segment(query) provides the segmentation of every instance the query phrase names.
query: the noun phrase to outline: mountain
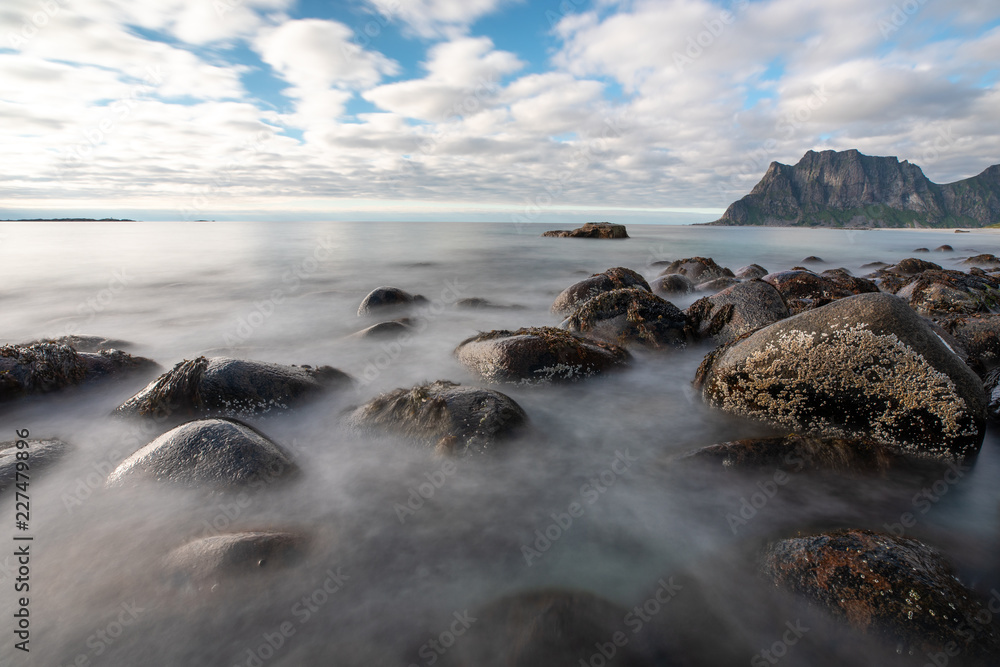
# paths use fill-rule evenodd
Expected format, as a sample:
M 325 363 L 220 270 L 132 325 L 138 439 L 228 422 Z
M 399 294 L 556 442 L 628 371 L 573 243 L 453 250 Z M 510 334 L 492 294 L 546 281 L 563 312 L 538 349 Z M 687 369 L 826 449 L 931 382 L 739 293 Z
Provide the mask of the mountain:
M 992 166 L 977 176 L 944 186 L 931 182 L 917 165 L 892 157 L 876 157 L 864 155 L 857 150 L 809 152 L 794 167 L 773 161 L 762 179 L 749 194 L 731 205 L 720 219 L 710 224 L 815 227 L 979 227 L 1000 223 L 1000 165 Z

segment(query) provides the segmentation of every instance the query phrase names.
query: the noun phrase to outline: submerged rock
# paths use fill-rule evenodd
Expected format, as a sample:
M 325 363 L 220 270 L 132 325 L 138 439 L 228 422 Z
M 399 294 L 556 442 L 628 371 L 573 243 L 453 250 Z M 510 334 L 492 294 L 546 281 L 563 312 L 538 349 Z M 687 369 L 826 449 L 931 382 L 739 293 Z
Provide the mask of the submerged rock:
M 284 409 L 318 395 L 325 390 L 350 387 L 352 381 L 349 375 L 330 367 L 291 366 L 222 357 L 199 358 L 181 361 L 170 371 L 162 375 L 116 409 L 117 414 L 127 416 L 171 416 L 176 419 L 216 415 L 240 416 L 265 413 L 275 409 Z
M 935 550 L 916 540 L 861 530 L 846 530 L 778 541 L 766 548 L 761 559 L 761 573 L 778 587 L 802 597 L 862 633 L 883 638 L 891 647 L 901 643 L 901 653 L 924 656 L 949 650 L 948 655 L 959 655 L 977 660 L 994 659 L 1000 654 L 1000 639 L 991 624 L 972 623 L 989 613 L 972 592 L 958 581 L 950 564 Z
M 14 441 L 0 442 L 0 494 L 14 487 L 17 482 L 29 482 L 33 479 L 37 479 L 37 473 L 55 463 L 72 449 L 69 445 L 59 439 L 23 439 Z M 21 471 L 22 475 L 18 477 L 18 462 L 25 459 L 18 459 L 18 452 L 26 452 L 27 469 Z M 26 445 L 18 449 L 17 442 L 22 442 Z
M 708 446 L 682 456 L 679 461 L 708 463 L 732 470 L 748 470 L 763 468 L 792 472 L 830 471 L 841 473 L 879 473 L 907 465 L 905 459 L 882 446 L 864 440 L 794 435 L 777 437 L 745 439 Z
M 483 298 L 473 297 L 460 299 L 455 303 L 456 308 L 460 310 L 520 310 L 525 307 L 518 305 L 507 305 L 497 304 Z
M 554 381 L 574 381 L 625 365 L 630 361 L 631 355 L 624 349 L 610 343 L 588 339 L 561 329 L 550 327 L 523 328 L 516 331 L 498 330 L 480 334 L 464 341 L 456 348 L 455 353 L 460 362 L 485 381 L 495 383 L 536 383 Z
M 404 319 L 381 322 L 366 328 L 351 335 L 351 338 L 364 339 L 374 339 L 398 336 L 402 334 L 407 334 L 415 330 L 408 318 L 402 318 Z
M 631 287 L 639 287 L 651 292 L 650 286 L 642 276 L 633 270 L 621 267 L 616 267 L 594 275 L 567 288 L 558 295 L 551 308 L 552 312 L 558 314 L 568 314 L 580 304 L 604 292 Z
M 49 343 L 59 345 L 67 345 L 73 348 L 79 352 L 89 352 L 93 353 L 117 349 L 125 349 L 131 346 L 131 343 L 123 340 L 106 338 L 101 336 L 71 334 L 62 336 L 56 338 L 34 341 L 23 345 L 31 345 L 41 343 Z
M 963 460 L 976 454 L 983 442 L 986 400 L 979 379 L 901 299 L 883 294 L 864 294 L 839 300 L 821 309 L 806 312 L 767 327 L 710 353 L 699 368 L 696 383 L 709 403 L 729 412 L 816 435 L 863 438 L 905 455 L 938 460 Z
M 945 244 L 934 249 L 935 252 L 952 252 L 955 250 L 951 245 Z
M 395 287 L 381 286 L 371 291 L 363 300 L 358 309 L 358 316 L 374 315 L 378 312 L 406 307 L 418 303 L 424 303 L 428 300 L 420 295 L 412 295 L 401 289 Z
M 713 296 L 704 298 L 691 305 L 686 312 L 690 327 L 702 338 L 713 338 L 720 343 L 727 343 L 743 335 L 789 317 L 789 311 L 780 293 L 770 284 L 760 281 L 750 281 L 737 284 Z
M 166 569 L 176 584 L 189 584 L 199 588 L 213 586 L 222 579 L 262 573 L 293 564 L 301 557 L 305 541 L 302 536 L 287 532 L 261 531 L 249 531 L 204 537 L 172 551 L 165 559 Z
M 755 280 L 760 279 L 769 273 L 765 268 L 757 264 L 752 264 L 740 268 L 735 273 L 735 278 L 742 280 Z
M 95 353 L 80 352 L 67 345 L 51 343 L 37 343 L 28 345 L 0 345 L 0 402 L 19 398 L 29 395 L 49 393 L 94 380 L 137 372 L 148 371 L 158 367 L 154 361 L 140 357 L 135 357 L 117 349 L 105 350 Z
M 675 296 L 688 294 L 694 292 L 695 287 L 692 281 L 679 273 L 659 277 L 650 282 L 649 284 L 653 293 L 662 296 Z
M 581 227 L 570 231 L 562 230 L 557 230 L 547 231 L 543 233 L 542 237 L 571 238 L 621 239 L 629 238 L 626 229 L 624 225 L 605 222 L 590 222 L 585 224 Z
M 696 286 L 719 278 L 734 278 L 734 274 L 730 269 L 720 266 L 711 258 L 693 257 L 674 261 L 661 271 L 659 276 L 674 274 L 680 274 L 690 279 Z
M 802 260 L 801 264 L 822 264 L 826 262 L 822 258 L 815 256 L 808 256 Z
M 106 482 L 108 488 L 122 487 L 139 482 L 152 481 L 187 487 L 206 487 L 222 490 L 246 487 L 258 488 L 297 473 L 298 469 L 286 451 L 259 431 L 248 425 L 230 419 L 204 419 L 181 425 L 163 434 L 124 460 L 109 476 Z
M 874 293 L 880 291 L 876 284 L 868 280 L 851 276 L 844 271 L 830 271 L 820 275 L 808 270 L 791 270 L 769 274 L 761 279 L 776 288 L 785 300 L 791 313 L 796 314 L 826 305 L 836 300 L 864 293 Z
M 495 390 L 463 386 L 447 381 L 438 381 L 433 383 L 383 394 L 351 412 L 347 422 L 355 429 L 366 432 L 394 434 L 412 439 L 433 448 L 439 454 L 489 453 L 495 449 L 496 444 L 512 437 L 527 425 L 528 419 L 522 408 L 511 398 Z
M 562 326 L 570 331 L 582 333 L 608 341 L 624 347 L 632 344 L 636 344 L 655 349 L 686 346 L 686 319 L 684 313 L 671 303 L 643 289 L 634 287 L 603 293 L 583 303 L 565 320 Z
M 927 253 L 931 251 L 929 249 L 925 247 L 921 247 L 921 248 L 914 249 L 913 252 L 918 253 Z

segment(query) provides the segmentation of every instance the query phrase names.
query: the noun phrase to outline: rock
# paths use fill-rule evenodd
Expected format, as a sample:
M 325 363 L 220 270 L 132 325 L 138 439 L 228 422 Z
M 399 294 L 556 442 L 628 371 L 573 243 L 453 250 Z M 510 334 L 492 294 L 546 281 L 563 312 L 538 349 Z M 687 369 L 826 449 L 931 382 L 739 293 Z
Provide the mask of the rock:
M 3 494 L 20 482 L 29 482 L 33 479 L 37 479 L 37 473 L 55 463 L 71 450 L 70 446 L 58 439 L 23 439 L 12 441 L 0 442 L 0 494 Z M 25 452 L 27 456 L 27 469 L 20 471 L 22 476 L 18 478 L 18 452 Z M 17 442 L 27 443 L 22 448 L 17 447 Z
M 994 254 L 981 254 L 969 258 L 963 261 L 962 264 L 967 265 L 980 267 L 995 268 L 1000 266 L 1000 260 Z
M 964 316 L 951 316 L 937 320 L 938 324 L 955 339 L 968 356 L 967 361 L 972 370 L 982 377 L 989 371 L 1000 365 L 1000 315 L 992 314 L 976 314 Z
M 711 258 L 693 257 L 674 261 L 658 274 L 661 276 L 679 274 L 686 276 L 696 285 L 720 278 L 731 278 L 735 277 L 730 269 L 721 267 Z
M 49 393 L 94 380 L 152 370 L 158 366 L 152 360 L 136 357 L 115 349 L 91 353 L 79 352 L 67 345 L 48 343 L 37 343 L 28 345 L 0 345 L 0 402 L 30 395 Z
M 897 290 L 896 295 L 907 300 L 912 308 L 920 314 L 931 317 L 937 317 L 953 314 L 985 313 L 1000 305 L 1000 279 L 989 275 L 975 276 L 958 271 L 946 270 L 926 270 L 910 279 L 907 284 Z
M 785 300 L 791 313 L 796 314 L 823 306 L 836 300 L 863 293 L 873 293 L 879 291 L 878 285 L 869 280 L 855 277 L 839 272 L 825 272 L 823 276 L 807 270 L 792 270 L 769 274 L 762 279 L 776 288 Z
M 444 667 L 503 667 L 518 666 L 575 667 L 580 663 L 589 664 L 602 641 L 610 642 L 617 633 L 624 636 L 622 622 L 629 612 L 587 592 L 556 590 L 540 590 L 508 596 L 472 612 L 471 616 L 476 619 L 467 632 L 443 658 Z M 654 664 L 673 665 L 673 661 L 655 662 L 642 637 L 633 637 L 629 631 L 626 643 L 617 645 L 609 658 L 601 658 L 600 665 L 623 667 L 650 667 Z
M 920 253 L 926 253 L 931 251 L 927 248 L 923 247 L 913 250 L 913 252 Z
M 270 571 L 295 563 L 301 557 L 305 540 L 297 534 L 286 532 L 260 531 L 250 531 L 204 537 L 172 551 L 165 559 L 166 569 L 176 584 L 189 584 L 199 588 L 214 587 L 220 580 Z
M 122 487 L 138 482 L 153 481 L 186 487 L 207 487 L 220 490 L 236 489 L 248 487 L 258 488 L 295 474 L 299 470 L 286 451 L 259 431 L 245 424 L 230 419 L 206 419 L 189 422 L 166 432 L 124 460 L 109 476 L 106 482 L 108 488 Z
M 742 280 L 754 280 L 762 278 L 769 273 L 765 268 L 757 264 L 753 264 L 742 267 L 735 272 L 735 278 Z
M 371 291 L 363 300 L 358 309 L 358 316 L 374 315 L 378 312 L 403 308 L 419 303 L 426 303 L 427 299 L 420 295 L 412 295 L 401 289 L 395 287 L 381 286 Z
M 802 260 L 802 264 L 821 264 L 826 262 L 822 258 L 815 256 L 809 256 Z
M 616 267 L 594 275 L 567 288 L 558 295 L 551 308 L 552 312 L 556 314 L 568 314 L 581 303 L 601 293 L 631 287 L 639 287 L 651 291 L 650 286 L 642 276 L 636 272 L 626 268 Z
M 909 258 L 903 260 L 885 270 L 905 276 L 912 276 L 928 270 L 942 270 L 942 267 L 934 263 L 914 258 Z
M 649 284 L 653 293 L 663 297 L 683 295 L 694 292 L 695 287 L 691 280 L 680 274 L 672 274 L 659 277 L 650 282 Z
M 582 333 L 626 347 L 634 344 L 656 349 L 684 347 L 687 343 L 685 329 L 687 321 L 683 312 L 669 302 L 641 288 L 633 287 L 603 293 L 582 303 L 561 325 L 570 331 Z
M 971 231 L 967 230 L 962 230 L 958 229 L 954 231 L 956 232 L 954 233 L 971 233 Z
M 547 231 L 543 233 L 543 237 L 570 238 L 622 239 L 629 238 L 625 226 L 606 222 L 591 222 L 585 223 L 582 227 L 569 231 L 561 230 Z
M 401 318 L 403 319 L 381 322 L 373 325 L 351 335 L 351 338 L 362 339 L 378 339 L 402 335 L 411 333 L 414 329 L 408 318 Z
M 726 289 L 741 282 L 734 278 L 724 277 L 697 284 L 696 290 L 700 292 L 706 292 L 715 293 Z
M 984 388 L 987 398 L 987 415 L 989 419 L 995 422 L 1000 422 L 1000 368 L 994 368 L 985 375 L 984 380 Z
M 949 650 L 949 656 L 959 654 L 976 660 L 995 659 L 1000 653 L 1000 639 L 991 624 L 970 626 L 969 621 L 989 614 L 973 592 L 963 586 L 956 578 L 953 568 L 937 551 L 916 540 L 861 530 L 845 530 L 778 541 L 766 548 L 761 557 L 761 573 L 780 588 L 802 597 L 864 634 L 880 637 L 903 654 L 929 655 Z
M 584 378 L 628 364 L 632 356 L 624 349 L 606 342 L 591 340 L 564 330 L 550 327 L 523 328 L 516 331 L 498 330 L 480 334 L 464 341 L 456 348 L 455 353 L 460 362 L 485 381 L 528 384 L 552 381 L 570 381 Z
M 285 409 L 319 395 L 325 390 L 350 387 L 352 381 L 350 376 L 330 367 L 291 366 L 222 357 L 199 358 L 181 361 L 170 371 L 162 375 L 116 409 L 116 413 L 125 416 L 171 416 L 178 419 L 217 415 L 239 416 L 266 413 L 274 409 Z
M 907 466 L 905 459 L 882 446 L 864 440 L 824 437 L 792 435 L 778 437 L 745 439 L 708 446 L 682 456 L 678 462 L 705 462 L 730 470 L 750 470 L 763 468 L 793 473 L 819 471 L 830 471 L 840 473 L 880 473 L 893 469 Z
M 888 267 L 890 265 L 884 262 L 879 261 L 875 261 L 862 265 L 861 268 L 875 268 L 875 269 Z
M 102 336 L 80 335 L 66 335 L 57 338 L 34 341 L 23 345 L 31 345 L 41 343 L 49 343 L 59 345 L 67 345 L 79 352 L 85 352 L 94 353 L 116 349 L 126 349 L 132 345 L 126 341 L 115 339 L 110 339 Z
M 507 310 L 521 310 L 524 306 L 512 305 L 506 305 L 496 304 L 486 299 L 473 297 L 474 298 L 465 298 L 458 300 L 455 304 L 456 308 L 460 310 L 484 310 L 488 309 Z
M 790 315 L 787 305 L 779 292 L 770 284 L 757 280 L 737 284 L 713 296 L 701 299 L 693 304 L 685 311 L 691 327 L 702 338 L 713 338 L 719 343 L 728 343 L 743 335 L 786 318 Z
M 510 397 L 494 390 L 463 386 L 447 381 L 438 381 L 433 383 L 408 389 L 398 389 L 379 396 L 368 403 L 353 410 L 348 418 L 349 425 L 358 430 L 371 433 L 396 435 L 412 439 L 433 448 L 436 453 L 453 455 L 491 453 L 497 444 L 512 438 L 528 424 L 528 418 L 522 408 Z
M 952 252 L 955 250 L 951 245 L 945 244 L 934 249 L 935 252 Z
M 710 353 L 699 368 L 695 383 L 710 404 L 732 413 L 816 435 L 865 439 L 907 456 L 937 460 L 965 460 L 978 452 L 983 440 L 986 402 L 980 380 L 902 300 L 886 294 L 865 294 L 838 300 L 818 310 L 806 312 L 767 327 Z

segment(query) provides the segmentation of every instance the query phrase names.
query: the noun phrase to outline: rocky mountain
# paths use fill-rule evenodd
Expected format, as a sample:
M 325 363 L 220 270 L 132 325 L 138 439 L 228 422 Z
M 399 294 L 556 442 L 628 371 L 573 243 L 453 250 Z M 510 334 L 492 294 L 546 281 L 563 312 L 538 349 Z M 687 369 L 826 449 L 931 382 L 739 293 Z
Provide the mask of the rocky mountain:
M 720 219 L 708 224 L 819 227 L 981 227 L 1000 223 L 1000 165 L 992 166 L 977 176 L 944 186 L 931 182 L 917 165 L 891 157 L 866 156 L 855 150 L 840 152 L 830 150 L 821 152 L 809 151 L 794 167 L 773 161 L 762 179 L 749 194 L 731 205 Z

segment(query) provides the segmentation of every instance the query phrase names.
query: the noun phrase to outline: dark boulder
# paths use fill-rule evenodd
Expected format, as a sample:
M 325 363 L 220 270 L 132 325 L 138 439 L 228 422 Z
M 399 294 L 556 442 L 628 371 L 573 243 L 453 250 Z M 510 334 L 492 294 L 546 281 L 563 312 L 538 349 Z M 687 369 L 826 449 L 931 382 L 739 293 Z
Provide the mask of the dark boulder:
M 415 329 L 408 318 L 401 318 L 403 319 L 381 322 L 373 325 L 351 335 L 351 338 L 362 339 L 379 339 L 397 336 L 410 333 Z
M 984 378 L 984 388 L 987 398 L 987 414 L 989 419 L 995 422 L 1000 422 L 1000 366 L 988 372 Z
M 907 258 L 887 268 L 886 271 L 906 276 L 912 276 L 930 270 L 941 270 L 942 267 L 932 262 L 927 261 L 914 258 Z
M 951 335 L 966 354 L 969 366 L 982 377 L 992 369 L 1000 365 L 1000 314 L 975 314 L 972 315 L 942 317 L 937 322 L 947 333 Z
M 888 263 L 880 261 L 876 261 L 868 263 L 862 265 L 861 268 L 869 268 L 876 269 L 885 268 L 890 266 Z
M 258 488 L 295 474 L 299 470 L 285 450 L 259 431 L 243 423 L 226 419 L 206 419 L 187 423 L 168 431 L 134 453 L 120 464 L 109 476 L 106 482 L 108 488 L 122 487 L 145 481 L 156 481 L 184 487 L 206 487 L 219 490 L 236 489 L 246 487 Z
M 700 283 L 696 286 L 696 290 L 700 292 L 706 292 L 715 293 L 727 289 L 740 282 L 740 281 L 734 278 L 726 277 L 718 278 L 706 282 Z
M 990 268 L 995 268 L 1000 267 L 1000 260 L 995 255 L 986 253 L 970 257 L 962 262 L 962 264 L 972 266 Z
M 730 269 L 719 266 L 712 258 L 693 257 L 674 261 L 661 271 L 659 276 L 674 274 L 680 274 L 686 276 L 696 285 L 720 278 L 733 278 L 734 274 Z
M 690 306 L 686 312 L 692 330 L 697 332 L 699 338 L 713 338 L 720 343 L 727 343 L 743 335 L 786 318 L 790 315 L 787 305 L 779 292 L 770 284 L 756 280 L 737 284 L 715 295 L 701 299 Z
M 626 365 L 632 356 L 624 349 L 612 344 L 587 338 L 553 327 L 522 328 L 516 331 L 498 330 L 480 334 L 464 341 L 454 350 L 458 360 L 472 372 L 487 382 L 498 383 L 536 383 L 554 381 L 573 381 Z
M 581 303 L 602 293 L 623 288 L 636 287 L 651 291 L 650 286 L 642 276 L 633 270 L 621 267 L 616 267 L 594 275 L 567 288 L 556 298 L 551 308 L 552 313 L 567 315 Z
M 918 253 L 927 253 L 931 251 L 929 249 L 925 247 L 921 247 L 921 248 L 914 249 L 913 252 Z
M 952 314 L 986 313 L 1000 305 L 1000 278 L 987 275 L 971 275 L 960 271 L 946 270 L 928 270 L 912 277 L 903 287 L 894 292 L 898 296 L 905 299 L 916 312 L 929 317 L 940 317 Z
M 951 245 L 945 244 L 934 249 L 935 252 L 952 252 L 955 250 Z
M 494 390 L 463 386 L 447 381 L 439 381 L 409 389 L 399 389 L 381 395 L 364 405 L 353 410 L 347 419 L 349 425 L 362 432 L 396 435 L 411 439 L 434 449 L 436 453 L 455 455 L 492 452 L 497 444 L 513 437 L 527 425 L 528 419 L 522 408 L 511 398 Z
M 778 322 L 710 353 L 699 368 L 695 383 L 709 403 L 729 412 L 816 435 L 865 439 L 907 456 L 937 460 L 963 460 L 976 454 L 983 442 L 986 401 L 981 382 L 962 360 L 900 299 L 886 294 L 865 294 L 842 299 L 821 308 Z
M 864 634 L 881 638 L 891 647 L 898 647 L 900 653 L 921 656 L 934 654 L 963 655 L 963 665 L 970 658 L 982 665 L 991 664 L 1000 653 L 1000 640 L 992 625 L 972 622 L 990 614 L 974 593 L 959 582 L 951 565 L 935 550 L 916 540 L 861 530 L 846 530 L 783 540 L 770 544 L 761 555 L 761 573 L 779 588 L 801 597 Z
M 810 256 L 803 259 L 801 263 L 804 264 L 822 264 L 826 262 L 822 258 L 815 256 Z
M 409 307 L 417 303 L 426 303 L 427 299 L 420 295 L 413 295 L 401 289 L 395 287 L 381 286 L 371 291 L 363 300 L 358 309 L 358 316 L 367 316 L 386 311 Z
M 212 588 L 223 580 L 268 572 L 296 563 L 303 555 L 305 540 L 295 533 L 267 531 L 248 531 L 244 532 L 209 536 L 194 541 L 170 552 L 165 559 L 166 570 L 176 585 L 188 585 L 198 588 Z
M 735 278 L 742 280 L 755 280 L 760 279 L 769 273 L 765 268 L 757 264 L 752 264 L 740 268 L 735 273 Z
M 670 274 L 672 275 L 661 276 L 649 282 L 650 286 L 653 293 L 663 297 L 687 295 L 695 291 L 695 287 L 691 280 L 680 274 Z
M 900 467 L 908 467 L 905 459 L 884 447 L 864 440 L 795 435 L 777 437 L 745 439 L 707 446 L 682 456 L 678 462 L 701 462 L 730 470 L 749 470 L 760 469 L 779 470 L 790 473 L 821 471 L 841 473 L 880 473 Z
M 568 238 L 620 239 L 625 239 L 629 238 L 626 229 L 624 225 L 605 222 L 591 222 L 585 223 L 582 227 L 572 230 L 557 230 L 547 231 L 543 233 L 543 237 Z
M 879 292 L 877 284 L 863 278 L 857 278 L 838 271 L 824 272 L 823 276 L 807 270 L 791 270 L 769 274 L 761 279 L 776 288 L 785 300 L 792 315 L 826 305 L 836 300 L 859 294 Z
M 290 366 L 222 357 L 200 358 L 180 362 L 170 371 L 162 375 L 116 409 L 117 415 L 171 417 L 178 419 L 216 415 L 241 416 L 285 409 L 318 395 L 327 389 L 346 388 L 353 382 L 349 376 L 331 367 Z
M 655 349 L 682 347 L 686 345 L 686 319 L 684 313 L 671 303 L 643 289 L 634 287 L 603 293 L 583 303 L 561 325 L 570 331 L 582 333 L 626 347 L 635 344 Z
M 67 345 L 73 348 L 79 352 L 87 352 L 94 353 L 116 349 L 125 349 L 132 346 L 129 342 L 118 339 L 113 339 L 100 336 L 70 334 L 51 339 L 41 340 L 23 344 L 28 345 L 40 343 L 50 343 L 58 345 Z
M 38 472 L 50 466 L 64 457 L 72 449 L 64 442 L 57 439 L 23 439 L 14 441 L 0 442 L 0 494 L 14 487 L 16 483 L 29 482 L 36 477 Z M 21 476 L 18 477 L 18 461 L 26 462 L 27 467 L 22 465 Z M 18 452 L 24 452 L 27 458 L 18 459 Z M 21 447 L 17 446 L 18 442 L 26 443 Z

